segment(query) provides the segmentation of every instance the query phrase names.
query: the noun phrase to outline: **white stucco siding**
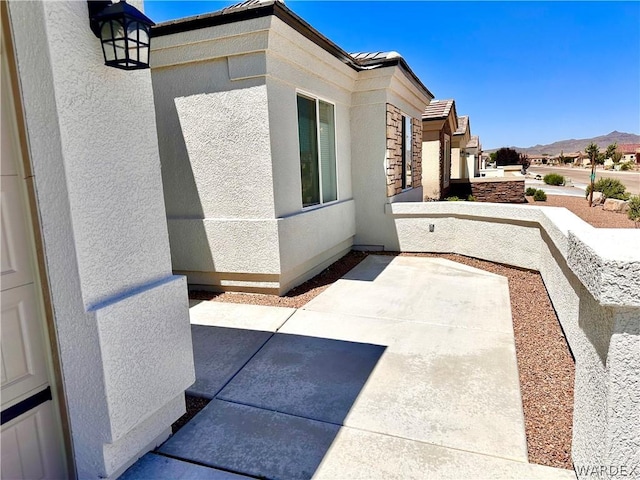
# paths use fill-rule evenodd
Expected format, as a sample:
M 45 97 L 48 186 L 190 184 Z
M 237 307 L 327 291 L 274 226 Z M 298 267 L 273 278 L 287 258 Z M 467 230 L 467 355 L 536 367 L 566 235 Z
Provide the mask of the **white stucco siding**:
M 264 51 L 268 45 L 268 31 L 271 21 L 269 16 L 245 21 L 192 30 L 176 34 L 154 37 L 152 44 L 151 67 L 155 69 L 183 64 L 190 64 L 244 53 Z
M 351 114 L 353 190 L 354 194 L 356 218 L 356 236 L 353 244 L 360 245 L 380 244 L 379 232 L 385 232 L 386 228 L 379 224 L 380 220 L 384 223 L 384 218 L 380 218 L 380 214 L 384 212 L 384 205 L 386 201 L 386 103 L 382 102 L 375 104 L 353 106 Z
M 273 210 L 269 184 L 271 176 L 268 139 L 267 101 L 263 77 L 231 82 L 227 58 L 152 71 L 153 85 L 166 210 L 169 218 L 202 218 L 208 216 L 224 218 L 234 215 L 244 217 L 271 216 Z M 247 67 L 264 71 L 264 54 L 253 58 Z M 228 135 L 231 141 L 225 141 Z
M 309 260 L 319 256 L 337 245 L 349 242 L 348 248 L 356 231 L 355 220 L 355 205 L 353 200 L 348 200 L 278 219 L 278 230 L 280 239 L 280 253 L 283 275 L 288 275 Z
M 352 173 L 354 198 L 356 205 L 356 234 L 354 244 L 363 248 L 376 248 L 393 240 L 393 223 L 384 213 L 385 203 L 396 201 L 422 201 L 423 188 L 414 188 L 393 197 L 387 197 L 386 184 L 387 180 L 386 163 L 386 107 L 387 103 L 399 108 L 403 114 L 420 119 L 422 112 L 430 100 L 426 93 L 418 89 L 398 66 L 359 72 L 352 99 L 351 125 L 352 149 Z M 423 160 L 422 167 L 422 182 L 424 186 L 425 173 Z
M 347 93 L 353 90 L 355 81 L 358 77 L 358 72 L 292 28 L 277 17 L 272 17 L 271 28 L 269 34 L 269 49 L 270 61 L 279 60 L 294 67 L 310 77 L 321 79 L 321 83 L 330 88 L 340 87 Z M 287 78 L 287 74 L 279 75 L 279 70 L 275 68 L 270 68 L 270 73 Z M 302 82 L 309 82 L 310 78 L 299 77 Z
M 179 271 L 200 272 L 222 272 L 278 274 L 280 270 L 278 229 L 276 220 L 224 219 L 208 219 L 169 219 L 168 223 L 171 242 L 171 252 L 174 269 Z
M 77 478 L 116 477 L 128 464 L 168 436 L 170 424 L 184 412 L 184 390 L 193 377 L 193 362 L 181 354 L 176 363 L 166 338 L 176 339 L 183 350 L 189 350 L 190 335 L 185 280 L 171 274 L 149 71 L 126 72 L 104 66 L 99 42 L 88 27 L 86 2 L 8 2 L 33 177 L 28 180 L 33 186 L 40 224 L 56 339 Z M 135 348 L 129 348 L 126 359 L 112 353 L 120 341 L 121 327 L 135 334 Z M 149 369 L 149 360 L 166 367 L 161 377 L 145 374 L 141 385 L 126 380 Z M 138 416 L 128 416 L 129 400 Z
M 269 121 L 266 86 L 261 85 L 237 90 L 201 94 L 175 98 L 176 109 L 189 160 L 202 209 L 204 218 L 268 218 L 274 216 L 273 183 L 271 161 Z
M 86 28 L 72 40 L 64 26 L 68 21 L 78 26 L 86 20 L 87 12 L 85 4 L 57 2 L 52 4 L 45 3 L 45 15 L 50 26 L 48 50 L 52 64 L 66 67 L 53 69 L 53 90 L 47 92 L 55 98 L 67 178 L 68 191 L 77 246 L 78 267 L 83 280 L 82 294 L 86 305 L 100 301 L 138 283 L 152 281 L 170 273 L 167 269 L 168 239 L 165 226 L 158 222 L 148 222 L 147 218 L 162 218 L 164 211 L 163 199 L 154 194 L 161 188 L 161 180 L 157 165 L 158 158 L 153 100 L 147 72 L 126 72 L 111 68 L 99 73 L 85 62 L 103 64 L 99 40 Z M 115 172 L 119 182 L 115 185 L 111 178 Z M 99 83 L 100 96 L 93 95 Z M 87 55 L 88 59 L 83 62 L 77 59 Z M 141 184 L 136 180 L 141 177 L 147 180 Z M 138 250 L 137 245 L 146 245 L 146 249 Z M 118 220 L 133 217 L 133 222 Z M 109 218 L 105 220 L 104 211 L 109 211 Z

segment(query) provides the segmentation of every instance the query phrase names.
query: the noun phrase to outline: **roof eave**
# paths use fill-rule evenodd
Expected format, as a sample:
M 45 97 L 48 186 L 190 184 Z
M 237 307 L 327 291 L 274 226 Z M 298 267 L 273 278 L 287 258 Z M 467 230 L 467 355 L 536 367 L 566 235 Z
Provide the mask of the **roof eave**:
M 434 98 L 434 96 L 411 69 L 405 60 L 401 57 L 384 60 L 376 64 L 369 64 L 361 65 L 350 55 L 336 44 L 326 37 L 287 7 L 281 2 L 276 1 L 269 4 L 258 6 L 249 6 L 233 11 L 222 10 L 207 14 L 161 23 L 151 28 L 151 36 L 156 37 L 216 26 L 269 16 L 275 16 L 305 37 L 353 69 L 359 71 L 398 65 L 407 75 L 414 85 L 425 93 L 428 97 Z

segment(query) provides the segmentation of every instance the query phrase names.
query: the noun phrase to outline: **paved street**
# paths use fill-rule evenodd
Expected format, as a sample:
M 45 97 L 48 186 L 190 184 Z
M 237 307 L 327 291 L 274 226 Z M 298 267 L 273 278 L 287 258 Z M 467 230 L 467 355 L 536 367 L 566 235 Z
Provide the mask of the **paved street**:
M 557 173 L 567 177 L 571 178 L 573 184 L 578 187 L 586 187 L 590 182 L 590 169 L 584 168 L 556 167 L 542 166 L 532 166 L 527 170 L 534 175 L 539 174 L 543 176 L 548 173 Z M 640 172 L 629 172 L 605 171 L 598 167 L 596 171 L 596 179 L 603 178 L 614 178 L 620 180 L 626 187 L 629 192 L 636 195 L 640 194 Z

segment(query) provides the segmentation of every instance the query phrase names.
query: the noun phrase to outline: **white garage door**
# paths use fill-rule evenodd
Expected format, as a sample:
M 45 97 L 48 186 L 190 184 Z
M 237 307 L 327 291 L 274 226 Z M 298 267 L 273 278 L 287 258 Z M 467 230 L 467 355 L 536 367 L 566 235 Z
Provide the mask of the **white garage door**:
M 21 153 L 8 69 L 4 31 L 2 35 L 1 144 L 1 197 L 0 201 L 1 221 L 0 227 L 1 267 L 0 288 L 1 322 L 0 339 L 1 361 L 1 479 L 17 479 L 66 478 L 64 448 L 58 411 L 52 399 L 50 378 L 51 364 L 42 305 L 42 293 L 36 277 L 37 266 L 24 175 L 21 170 Z

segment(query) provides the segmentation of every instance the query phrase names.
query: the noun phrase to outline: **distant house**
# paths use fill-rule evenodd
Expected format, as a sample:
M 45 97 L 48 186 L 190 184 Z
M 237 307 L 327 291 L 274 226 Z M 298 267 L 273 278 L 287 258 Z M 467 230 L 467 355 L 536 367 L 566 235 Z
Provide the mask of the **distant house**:
M 452 136 L 458 129 L 458 118 L 456 113 L 455 102 L 452 98 L 447 100 L 432 100 L 422 115 L 422 160 L 424 200 L 443 199 L 450 189 L 451 174 Z
M 281 294 L 319 272 L 356 245 L 381 245 L 380 233 L 391 219 L 383 214 L 385 202 L 422 201 L 422 112 L 433 96 L 397 52 L 348 54 L 278 1 L 246 2 L 211 14 L 159 24 L 153 29 L 152 75 L 164 191 L 174 272 L 186 275 L 191 287 Z
M 469 116 L 458 116 L 457 121 L 458 127 L 454 133 L 452 138 L 451 159 L 451 179 L 458 179 L 474 177 L 474 169 L 468 169 L 467 160 L 467 154 L 466 147 L 471 138 L 470 131 L 470 125 Z M 471 175 L 468 171 L 471 170 Z
M 640 144 L 622 144 L 617 146 L 617 151 L 619 151 L 623 156 L 620 162 L 632 162 L 640 165 Z
M 479 136 L 472 136 L 466 146 L 466 162 L 467 178 L 473 178 L 479 175 L 480 163 L 481 158 L 482 154 L 482 147 Z

